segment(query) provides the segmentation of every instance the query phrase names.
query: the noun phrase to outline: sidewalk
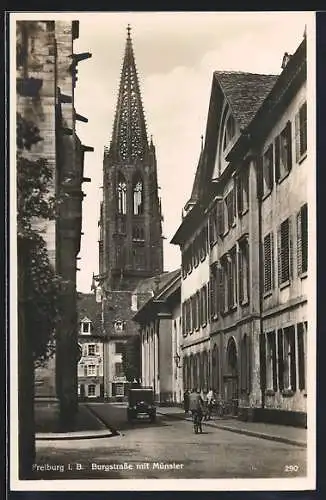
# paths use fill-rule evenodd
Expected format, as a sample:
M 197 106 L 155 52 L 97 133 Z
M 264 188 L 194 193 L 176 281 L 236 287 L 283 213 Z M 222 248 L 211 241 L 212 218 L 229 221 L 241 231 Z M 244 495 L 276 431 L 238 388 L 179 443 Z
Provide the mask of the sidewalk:
M 307 445 L 307 429 L 259 422 L 247 422 L 238 420 L 234 418 L 221 418 L 214 416 L 208 421 L 203 421 L 203 425 L 206 425 L 233 432 L 269 440 L 276 441 L 305 448 Z M 169 418 L 183 419 L 191 421 L 191 416 L 185 416 L 183 408 L 177 407 L 158 407 L 156 412 Z
M 84 404 L 79 404 L 75 427 L 74 431 L 70 432 L 64 432 L 60 431 L 59 420 L 59 410 L 57 404 L 49 403 L 39 402 L 35 404 L 35 437 L 37 441 L 48 440 L 70 440 L 102 438 L 110 437 L 116 435 L 116 433 L 106 426 L 105 422 L 101 419 Z

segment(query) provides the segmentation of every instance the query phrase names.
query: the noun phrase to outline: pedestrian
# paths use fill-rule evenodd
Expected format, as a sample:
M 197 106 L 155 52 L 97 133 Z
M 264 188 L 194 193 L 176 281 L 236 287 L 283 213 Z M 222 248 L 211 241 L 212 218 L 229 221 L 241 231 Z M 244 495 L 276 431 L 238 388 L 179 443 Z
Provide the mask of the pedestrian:
M 206 419 L 209 420 L 210 420 L 213 407 L 215 398 L 213 390 L 210 388 L 208 392 L 206 397 L 207 399 L 207 415 Z
M 189 392 L 186 388 L 186 391 L 184 393 L 184 400 L 183 398 L 184 406 L 184 410 L 186 415 L 188 414 L 189 410 Z

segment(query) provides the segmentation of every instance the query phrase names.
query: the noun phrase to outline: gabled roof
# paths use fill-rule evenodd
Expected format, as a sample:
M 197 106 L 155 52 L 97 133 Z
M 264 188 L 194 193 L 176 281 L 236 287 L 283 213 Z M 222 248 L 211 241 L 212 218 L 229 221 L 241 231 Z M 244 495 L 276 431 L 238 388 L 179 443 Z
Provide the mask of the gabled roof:
M 260 74 L 237 71 L 215 71 L 214 76 L 221 88 L 231 108 L 233 116 L 238 122 L 241 129 L 245 129 L 251 121 L 276 82 L 278 75 L 272 75 Z
M 96 302 L 94 293 L 88 293 L 90 294 L 82 293 L 78 293 L 77 298 L 77 306 L 78 320 L 79 322 L 84 321 L 85 317 L 92 322 L 93 328 L 92 335 L 100 336 L 102 335 L 101 320 L 101 303 Z
M 139 306 L 137 311 L 134 316 L 134 320 L 137 321 L 141 320 L 144 315 L 146 316 L 146 311 L 151 308 L 151 304 L 157 302 L 164 302 L 171 295 L 176 292 L 177 287 L 178 286 L 174 284 L 179 280 L 179 289 L 181 276 L 180 268 L 177 269 L 170 272 L 166 272 L 160 275 L 156 276 L 152 282 L 148 280 L 144 280 L 141 285 L 142 294 L 144 291 L 144 286 L 147 286 L 148 293 L 147 300 L 144 300 Z M 145 285 L 144 281 L 148 282 Z

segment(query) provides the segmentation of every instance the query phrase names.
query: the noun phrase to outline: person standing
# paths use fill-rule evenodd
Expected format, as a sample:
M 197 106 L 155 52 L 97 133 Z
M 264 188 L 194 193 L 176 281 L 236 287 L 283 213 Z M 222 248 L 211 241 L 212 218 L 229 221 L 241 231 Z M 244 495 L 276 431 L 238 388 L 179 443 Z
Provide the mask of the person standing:
M 184 409 L 186 416 L 189 411 L 189 392 L 187 389 L 184 393 Z
M 214 393 L 212 389 L 210 388 L 208 392 L 206 397 L 207 399 L 207 415 L 206 419 L 209 420 L 210 420 L 213 407 L 214 403 Z

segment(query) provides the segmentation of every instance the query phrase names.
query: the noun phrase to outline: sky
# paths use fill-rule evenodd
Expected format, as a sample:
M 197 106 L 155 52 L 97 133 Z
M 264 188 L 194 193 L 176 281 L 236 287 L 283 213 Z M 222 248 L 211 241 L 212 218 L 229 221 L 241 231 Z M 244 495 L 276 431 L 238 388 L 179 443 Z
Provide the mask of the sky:
M 162 199 L 164 247 L 164 270 L 169 271 L 179 267 L 181 259 L 178 247 L 171 245 L 170 241 L 181 222 L 182 209 L 190 196 L 201 147 L 201 135 L 205 135 L 206 124 L 213 74 L 214 70 L 238 70 L 279 75 L 284 52 L 293 53 L 301 42 L 306 24 L 310 27 L 314 13 L 296 12 L 237 13 L 205 12 L 163 13 L 155 12 L 91 13 L 77 13 L 72 17 L 80 21 L 79 39 L 74 41 L 74 52 L 92 52 L 92 58 L 78 63 L 78 80 L 75 92 L 75 106 L 78 113 L 88 118 L 88 123 L 78 122 L 77 132 L 84 145 L 94 146 L 94 152 L 85 153 L 84 175 L 93 181 L 82 185 L 86 196 L 83 203 L 83 233 L 78 264 L 77 287 L 80 292 L 90 292 L 92 273 L 98 273 L 98 225 L 100 202 L 102 198 L 102 167 L 104 146 L 108 146 L 110 142 L 126 39 L 126 28 L 129 22 L 132 29 L 131 34 L 147 126 L 148 137 L 152 134 L 157 156 L 159 193 Z

